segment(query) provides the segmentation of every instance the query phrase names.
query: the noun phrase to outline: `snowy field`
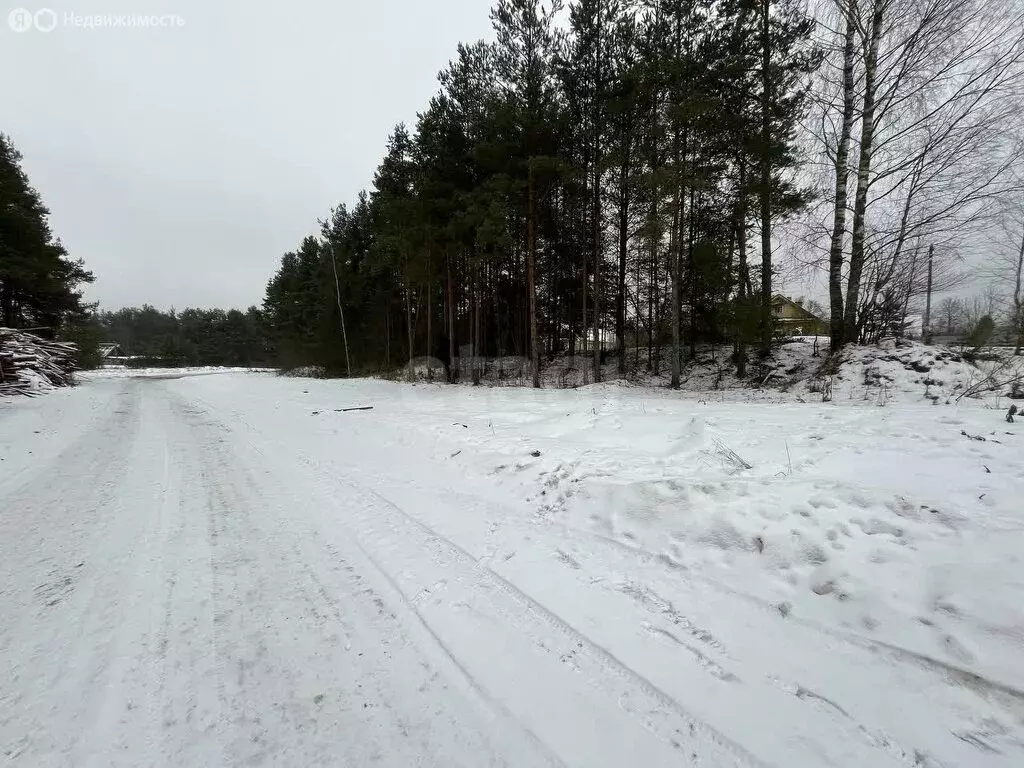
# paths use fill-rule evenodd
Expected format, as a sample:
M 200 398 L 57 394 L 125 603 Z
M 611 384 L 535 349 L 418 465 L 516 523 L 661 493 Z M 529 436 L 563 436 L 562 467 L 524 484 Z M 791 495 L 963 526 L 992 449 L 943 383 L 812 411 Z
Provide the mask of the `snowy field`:
M 567 391 L 291 379 L 256 373 L 180 377 L 94 377 L 76 389 L 0 404 L 0 754 L 13 765 L 564 766 L 988 767 L 1024 766 L 1024 435 L 1004 419 L 1006 399 L 954 400 L 963 371 L 942 358 L 919 373 L 896 352 L 860 364 L 828 403 L 806 381 L 772 397 L 716 392 L 681 394 L 612 384 Z

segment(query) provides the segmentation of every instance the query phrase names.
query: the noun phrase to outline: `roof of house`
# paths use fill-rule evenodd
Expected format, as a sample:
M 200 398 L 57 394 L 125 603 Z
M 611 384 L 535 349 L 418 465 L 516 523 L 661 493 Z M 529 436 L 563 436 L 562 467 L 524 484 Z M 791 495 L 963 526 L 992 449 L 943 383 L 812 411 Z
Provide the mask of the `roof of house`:
M 772 300 L 772 305 L 781 304 L 787 304 L 795 308 L 804 316 L 808 319 L 812 319 L 825 322 L 825 319 L 820 317 L 792 299 L 781 294 L 775 294 Z

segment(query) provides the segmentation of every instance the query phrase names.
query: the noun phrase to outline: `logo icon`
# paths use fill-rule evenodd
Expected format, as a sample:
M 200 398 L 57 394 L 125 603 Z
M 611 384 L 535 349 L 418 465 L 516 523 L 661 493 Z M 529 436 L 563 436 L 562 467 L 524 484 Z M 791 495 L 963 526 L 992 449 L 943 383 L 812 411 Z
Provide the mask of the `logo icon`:
M 36 12 L 33 17 L 35 26 L 40 32 L 51 32 L 57 25 L 57 15 L 52 9 L 44 8 Z
M 32 28 L 33 24 L 33 16 L 32 12 L 24 8 L 15 8 L 8 14 L 8 24 L 11 29 L 16 32 L 25 32 Z

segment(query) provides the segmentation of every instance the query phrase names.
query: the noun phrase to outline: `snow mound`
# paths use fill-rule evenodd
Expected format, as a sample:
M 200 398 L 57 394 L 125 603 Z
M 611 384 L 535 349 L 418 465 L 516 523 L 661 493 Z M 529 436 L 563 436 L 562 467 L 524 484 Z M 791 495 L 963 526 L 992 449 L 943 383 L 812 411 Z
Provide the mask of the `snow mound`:
M 411 369 L 414 378 L 421 380 L 432 381 L 445 381 L 447 378 L 447 368 L 442 361 L 434 357 L 425 356 L 415 358 L 407 364 L 404 369 L 407 375 Z
M 318 379 L 325 378 L 327 374 L 326 369 L 322 366 L 309 365 L 311 366 L 303 366 L 281 371 L 281 375 L 288 377 L 303 378 L 311 378 Z
M 903 340 L 886 340 L 874 347 L 852 347 L 845 351 L 837 368 L 826 366 L 817 379 L 829 379 L 834 387 L 834 399 L 872 399 L 883 405 L 890 399 L 926 399 L 936 402 L 962 397 L 978 397 L 1009 394 L 1011 387 L 1010 381 L 1024 374 L 1024 359 L 1016 358 L 1008 350 L 994 349 L 976 354 L 959 352 L 949 347 L 924 345 L 918 342 Z
M 695 355 L 681 366 L 680 393 L 707 401 L 836 402 L 884 405 L 894 401 L 942 403 L 963 397 L 1024 396 L 1024 356 L 1015 358 L 1009 348 L 992 348 L 976 353 L 909 340 L 886 339 L 876 345 L 847 347 L 837 361 L 829 358 L 829 340 L 824 337 L 792 337 L 781 342 L 767 359 L 750 358 L 745 377 L 737 377 L 730 345 L 698 345 Z M 541 384 L 544 389 L 598 388 L 610 392 L 632 387 L 669 387 L 668 348 L 653 351 L 644 348 L 626 350 L 625 373 L 620 373 L 618 353 L 602 353 L 601 383 L 595 385 L 593 355 L 562 355 L 542 361 Z M 457 364 L 460 384 L 477 383 L 492 386 L 529 386 L 531 382 L 530 360 L 520 356 L 494 358 L 460 358 Z M 660 360 L 657 375 L 646 370 L 649 356 Z
M 1024 592 L 1020 503 L 1024 488 L 1016 434 L 1000 413 L 968 397 L 935 410 L 919 378 L 944 377 L 944 395 L 964 390 L 985 371 L 944 349 L 892 345 L 855 351 L 838 369 L 852 384 L 847 392 L 837 373 L 836 399 L 825 403 L 806 399 L 807 377 L 795 382 L 790 403 L 693 401 L 673 393 L 634 389 L 536 393 L 527 413 L 510 413 L 504 397 L 488 396 L 487 420 L 480 434 L 480 459 L 494 462 L 487 476 L 505 495 L 526 497 L 541 518 L 612 541 L 695 577 L 709 578 L 789 616 L 872 638 L 1024 688 L 1024 669 L 1018 661 L 1024 642 L 1024 608 L 1017 596 Z M 864 371 L 878 372 L 892 395 L 888 409 L 874 407 L 883 384 L 864 384 Z M 876 394 L 862 403 L 865 387 Z

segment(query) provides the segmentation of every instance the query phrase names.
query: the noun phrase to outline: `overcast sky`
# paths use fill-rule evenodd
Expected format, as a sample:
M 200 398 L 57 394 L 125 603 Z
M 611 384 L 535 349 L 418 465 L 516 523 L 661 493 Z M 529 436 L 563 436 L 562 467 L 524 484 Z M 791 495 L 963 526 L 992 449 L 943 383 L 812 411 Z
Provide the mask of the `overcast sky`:
M 0 127 L 23 153 L 25 169 L 51 211 L 51 225 L 74 256 L 83 258 L 98 278 L 86 295 L 108 309 L 127 305 L 243 307 L 261 302 L 265 285 L 285 250 L 293 250 L 335 203 L 350 202 L 369 184 L 391 128 L 400 120 L 411 124 L 437 88 L 436 75 L 454 56 L 457 43 L 490 36 L 489 0 L 149 0 L 0 0 Z M 147 28 L 74 26 L 70 16 L 180 16 L 185 26 Z M 17 7 L 55 10 L 53 31 L 13 30 L 25 17 L 11 18 Z

